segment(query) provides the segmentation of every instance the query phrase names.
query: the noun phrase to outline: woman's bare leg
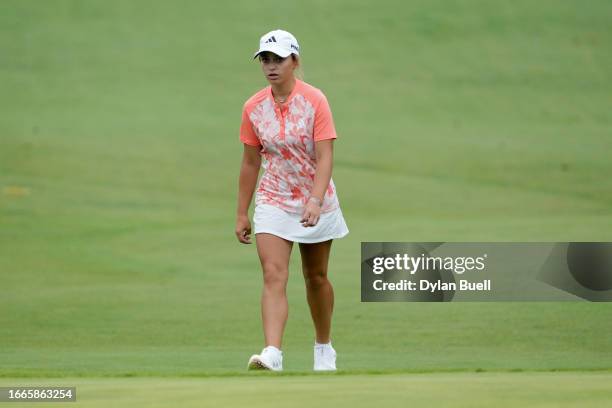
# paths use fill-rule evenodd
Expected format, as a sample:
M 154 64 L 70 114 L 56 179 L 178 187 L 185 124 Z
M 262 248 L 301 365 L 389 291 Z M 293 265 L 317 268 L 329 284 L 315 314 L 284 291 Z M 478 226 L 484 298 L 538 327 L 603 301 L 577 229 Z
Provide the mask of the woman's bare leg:
M 264 334 L 266 346 L 271 345 L 281 349 L 282 338 L 288 315 L 288 305 L 286 293 L 286 287 L 288 279 L 288 268 L 293 242 L 268 233 L 257 233 L 256 238 L 257 249 L 263 272 L 263 285 L 261 301 L 261 310 Z
M 310 244 L 299 243 L 302 260 L 302 266 L 306 287 L 307 298 L 316 333 L 316 341 L 319 343 L 327 343 L 331 341 L 331 323 L 334 301 L 334 295 L 333 288 L 327 277 L 328 263 L 332 240 L 323 242 Z

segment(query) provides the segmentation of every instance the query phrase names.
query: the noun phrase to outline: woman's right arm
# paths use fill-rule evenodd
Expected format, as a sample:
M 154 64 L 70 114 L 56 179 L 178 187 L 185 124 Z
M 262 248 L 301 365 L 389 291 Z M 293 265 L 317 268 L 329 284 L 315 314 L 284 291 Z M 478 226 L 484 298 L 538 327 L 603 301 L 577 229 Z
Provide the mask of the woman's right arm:
M 244 148 L 239 178 L 239 184 L 236 227 L 235 233 L 240 243 L 251 244 L 249 235 L 251 232 L 251 225 L 248 216 L 248 210 L 256 185 L 261 164 L 260 147 L 253 146 L 244 143 Z

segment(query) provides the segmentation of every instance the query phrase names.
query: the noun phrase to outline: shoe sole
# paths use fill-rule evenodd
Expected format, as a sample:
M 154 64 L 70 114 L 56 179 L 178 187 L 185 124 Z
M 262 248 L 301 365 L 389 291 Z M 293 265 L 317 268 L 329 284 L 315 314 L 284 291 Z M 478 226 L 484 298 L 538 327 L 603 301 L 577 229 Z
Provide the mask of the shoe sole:
M 247 367 L 248 370 L 261 370 L 278 371 L 282 371 L 280 370 L 275 370 L 272 368 L 268 366 L 259 359 L 259 355 L 253 355 L 249 360 Z
M 257 355 L 253 355 L 249 360 L 247 367 L 248 370 L 269 370 L 269 366 L 268 368 L 264 363 L 260 361 Z
M 313 368 L 314 371 L 337 371 L 337 369 L 335 368 Z

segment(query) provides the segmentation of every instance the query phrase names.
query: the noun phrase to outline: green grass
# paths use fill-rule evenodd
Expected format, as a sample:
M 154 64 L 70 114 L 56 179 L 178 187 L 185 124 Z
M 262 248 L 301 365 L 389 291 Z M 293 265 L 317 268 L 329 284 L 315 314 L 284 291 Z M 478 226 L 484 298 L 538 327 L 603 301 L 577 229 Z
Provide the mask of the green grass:
M 47 386 L 75 386 L 77 390 L 77 407 L 104 407 L 117 405 L 135 407 L 163 407 L 172 406 L 191 407 L 214 406 L 234 407 L 309 406 L 359 407 L 383 406 L 388 407 L 423 406 L 450 407 L 515 407 L 519 406 L 542 407 L 605 407 L 612 398 L 611 373 L 493 373 L 357 375 L 349 376 L 325 375 L 304 377 L 278 376 L 272 373 L 260 376 L 195 379 L 163 378 L 98 379 L 69 378 L 60 380 L 41 379 L 13 382 L 0 379 L 0 386 L 40 384 Z M 23 402 L 5 405 L 21 407 Z
M 147 389 L 171 396 L 181 392 L 166 380 L 86 380 L 90 377 L 160 376 L 174 377 L 223 375 L 219 378 L 171 380 L 196 389 L 186 404 L 195 404 L 201 396 L 199 385 L 235 394 L 251 379 L 242 377 L 248 356 L 263 347 L 259 310 L 261 271 L 254 246 L 239 245 L 233 231 L 241 147 L 238 132 L 242 102 L 266 83 L 251 55 L 262 33 L 280 26 L 293 32 L 301 43 L 305 80 L 324 90 L 330 102 L 339 136 L 335 143 L 334 179 L 350 234 L 334 243 L 329 273 L 337 294 L 332 337 L 343 375 L 332 379 L 357 392 L 351 406 L 374 401 L 379 391 L 365 392 L 370 377 L 351 377 L 360 373 L 450 373 L 433 375 L 398 374 L 370 379 L 384 389 L 397 396 L 406 384 L 426 382 L 417 392 L 424 404 L 434 397 L 440 407 L 454 403 L 450 395 L 431 394 L 438 381 L 449 381 L 459 390 L 476 379 L 484 378 L 482 399 L 467 399 L 464 405 L 486 404 L 498 395 L 512 394 L 507 405 L 553 406 L 552 388 L 563 388 L 566 406 L 575 406 L 587 383 L 608 384 L 612 360 L 611 304 L 569 303 L 362 304 L 359 300 L 360 241 L 612 241 L 612 113 L 611 3 L 606 2 L 381 1 L 236 2 L 52 1 L 5 1 L 0 8 L 0 269 L 0 375 L 8 385 L 25 378 L 77 377 L 89 404 L 105 403 L 95 387 L 117 387 L 127 402 L 132 386 L 139 391 L 132 397 L 151 407 Z M 293 252 L 289 287 L 290 315 L 283 344 L 286 370 L 300 376 L 281 379 L 290 388 L 321 380 L 310 376 L 313 330 L 306 304 L 298 251 Z M 593 390 L 591 404 L 610 396 L 608 392 Z M 542 374 L 533 371 L 572 370 L 584 373 Z M 476 370 L 526 373 L 473 375 Z

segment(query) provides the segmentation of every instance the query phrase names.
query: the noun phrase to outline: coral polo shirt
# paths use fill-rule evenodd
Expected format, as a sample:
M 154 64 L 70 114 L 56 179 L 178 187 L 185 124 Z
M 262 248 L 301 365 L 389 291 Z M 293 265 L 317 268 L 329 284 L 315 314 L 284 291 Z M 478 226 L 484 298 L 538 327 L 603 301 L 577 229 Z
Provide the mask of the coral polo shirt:
M 322 91 L 303 81 L 296 79 L 295 85 L 286 102 L 280 105 L 275 102 L 272 93 L 271 86 L 262 89 L 247 100 L 244 105 L 240 130 L 240 139 L 243 143 L 260 148 L 260 153 L 263 159 L 264 173 L 260 180 L 256 193 L 255 204 L 271 204 L 291 213 L 302 213 L 313 188 L 316 165 L 315 141 L 337 138 L 332 116 L 328 102 Z M 331 179 L 323 199 L 321 212 L 328 212 L 340 208 L 334 183 Z

